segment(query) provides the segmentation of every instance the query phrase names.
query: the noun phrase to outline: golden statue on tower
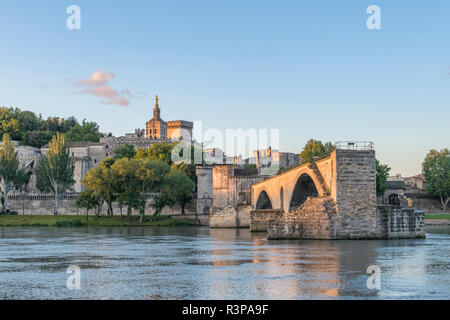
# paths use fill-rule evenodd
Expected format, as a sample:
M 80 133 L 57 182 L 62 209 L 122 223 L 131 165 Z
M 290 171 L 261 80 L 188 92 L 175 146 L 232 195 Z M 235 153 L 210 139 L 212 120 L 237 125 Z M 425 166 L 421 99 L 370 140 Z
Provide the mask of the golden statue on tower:
M 157 94 L 155 97 L 155 107 L 158 107 L 159 105 L 159 98 Z

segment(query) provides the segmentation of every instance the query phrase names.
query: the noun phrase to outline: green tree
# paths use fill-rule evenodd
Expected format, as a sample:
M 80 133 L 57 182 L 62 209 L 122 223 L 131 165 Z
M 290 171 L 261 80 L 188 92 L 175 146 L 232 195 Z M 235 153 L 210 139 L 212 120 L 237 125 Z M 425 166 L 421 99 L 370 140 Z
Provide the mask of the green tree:
M 149 149 L 138 148 L 136 155 L 136 159 L 161 161 L 171 165 L 172 161 L 171 157 L 172 151 L 176 144 L 177 143 L 168 144 L 170 143 L 157 142 L 159 143 L 154 143 Z
M 152 220 L 156 221 L 158 216 L 166 206 L 168 207 L 172 207 L 176 204 L 175 199 L 168 194 L 168 193 L 163 190 L 152 200 L 151 206 L 154 210 L 154 214 Z
M 141 185 L 139 189 L 141 201 L 140 213 L 141 215 L 140 219 L 140 223 L 142 223 L 144 217 L 146 204 L 149 198 L 151 193 L 160 192 L 165 178 L 170 171 L 170 167 L 167 163 L 160 161 L 150 160 L 145 161 L 141 161 L 141 166 L 137 172 L 139 181 L 140 181 Z
M 134 148 L 134 146 L 126 144 L 125 144 L 123 145 L 122 145 L 115 150 L 114 153 L 115 154 L 114 159 L 117 160 L 125 158 L 130 159 L 134 158 L 136 156 L 136 152 Z
M 28 183 L 29 176 L 26 172 L 24 168 L 21 168 L 17 153 L 11 140 L 8 134 L 3 134 L 2 145 L 0 145 L 0 174 L 1 184 L 3 195 L 4 201 L 2 204 L 2 209 L 5 210 L 8 208 L 8 194 L 13 188 L 20 189 Z
M 94 122 L 88 122 L 85 120 L 83 120 L 82 124 L 76 124 L 75 126 L 71 127 L 67 134 L 67 140 L 75 142 L 81 141 L 85 141 L 98 142 L 102 135 L 100 133 L 98 124 Z
M 111 216 L 113 215 L 113 210 L 112 205 L 115 200 L 116 202 L 117 195 L 116 172 L 111 168 L 115 161 L 113 158 L 105 158 L 98 166 L 89 170 L 81 182 L 86 187 L 86 191 L 90 192 L 93 195 L 101 202 L 106 202 L 108 209 L 108 215 Z M 99 216 L 101 209 L 97 212 L 96 219 Z
M 185 212 L 185 205 L 192 200 L 193 195 L 195 190 L 195 183 L 191 180 L 187 174 L 178 170 L 173 170 L 165 177 L 164 182 L 163 191 L 177 203 L 181 208 L 181 212 L 184 216 Z
M 310 139 L 306 144 L 300 154 L 300 157 L 303 163 L 314 162 L 330 155 L 330 153 L 334 150 L 334 146 L 329 142 L 323 143 L 319 140 Z
M 422 165 L 423 173 L 426 179 L 427 191 L 430 195 L 435 196 L 440 198 L 444 211 L 446 211 L 448 203 L 450 199 L 450 152 L 448 148 L 446 148 L 440 151 L 435 150 L 431 150 L 427 155 Z
M 390 172 L 391 168 L 387 165 L 381 164 L 378 159 L 377 161 L 376 159 L 376 192 L 377 196 L 383 196 L 386 190 L 386 182 Z
M 80 208 L 82 208 L 86 209 L 86 219 L 88 222 L 89 212 L 89 211 L 97 207 L 98 205 L 98 200 L 92 193 L 88 191 L 83 191 L 85 192 L 80 193 L 79 197 L 76 201 L 76 205 Z
M 59 198 L 60 194 L 65 192 L 72 187 L 75 182 L 73 178 L 74 170 L 74 164 L 69 155 L 69 150 L 66 144 L 65 137 L 63 134 L 57 133 L 57 135 L 53 137 L 49 144 L 48 153 L 47 155 L 42 156 L 37 173 L 37 188 L 43 192 L 52 192 L 55 196 L 55 210 L 54 215 L 58 214 L 59 206 Z
M 84 122 L 80 125 L 74 117 L 70 117 L 66 119 L 57 117 L 49 117 L 43 121 L 41 114 L 38 116 L 34 113 L 30 111 L 23 111 L 17 108 L 12 108 L 0 107 L 0 137 L 6 133 L 10 136 L 12 140 L 17 140 L 22 145 L 27 145 L 40 148 L 44 145 L 58 132 L 68 134 L 67 141 L 89 141 L 98 142 L 101 135 L 98 131 L 98 125 L 94 122 Z

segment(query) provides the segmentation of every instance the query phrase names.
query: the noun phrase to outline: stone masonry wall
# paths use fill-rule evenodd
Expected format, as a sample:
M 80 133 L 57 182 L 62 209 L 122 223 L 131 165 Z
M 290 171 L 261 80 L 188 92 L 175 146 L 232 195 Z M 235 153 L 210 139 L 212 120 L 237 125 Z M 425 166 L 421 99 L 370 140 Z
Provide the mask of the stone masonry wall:
M 21 216 L 24 212 L 25 215 L 52 215 L 54 209 L 55 201 L 53 195 L 29 195 L 24 198 L 20 195 L 14 195 L 9 197 L 9 206 L 10 210 L 17 211 Z M 69 194 L 61 197 L 59 201 L 59 211 L 61 215 L 75 215 L 79 214 L 81 215 L 86 213 L 85 209 L 79 209 L 76 204 L 76 199 L 78 198 L 78 194 Z M 181 214 L 181 209 L 178 205 L 173 208 L 167 207 L 163 209 L 161 214 L 166 215 L 174 215 Z M 196 214 L 196 202 L 194 198 L 192 202 L 186 205 L 185 210 L 186 214 Z M 148 201 L 146 208 L 145 214 L 150 215 L 154 213 L 154 209 L 150 207 L 150 201 Z M 113 206 L 114 214 L 119 216 L 120 212 L 120 208 L 114 202 Z M 102 208 L 101 214 L 106 215 L 107 213 L 107 206 L 105 202 Z M 126 208 L 123 208 L 122 211 L 125 216 L 126 213 Z M 94 210 L 90 210 L 90 214 L 94 214 Z M 138 214 L 137 212 L 133 211 L 133 214 Z
M 276 210 L 270 210 L 259 209 L 257 210 L 252 210 L 250 213 L 250 232 L 263 232 L 267 231 L 269 223 L 282 217 L 285 210 L 280 209 Z
M 409 209 L 401 209 L 400 207 L 390 206 L 379 206 L 377 209 L 378 222 L 381 229 L 382 238 L 387 239 L 410 238 L 425 238 L 425 217 L 424 213 L 419 213 Z
M 268 222 L 268 239 L 331 239 L 333 234 L 335 233 L 338 219 L 336 211 L 336 207 L 334 201 L 331 197 L 323 197 L 319 198 L 308 198 L 302 206 L 296 212 L 285 213 L 280 217 Z
M 376 180 L 375 151 L 371 150 L 338 150 L 336 152 L 336 201 L 338 218 L 335 222 L 336 225 L 332 228 L 332 238 L 341 239 L 360 239 L 375 238 L 379 237 L 380 230 L 377 224 L 376 203 Z
M 230 206 L 223 208 L 218 208 L 214 207 L 211 211 L 209 224 L 211 228 L 250 228 L 250 218 L 251 206 L 239 205 L 237 206 Z
M 352 231 L 355 227 L 351 225 L 351 221 L 342 220 L 336 210 L 332 197 L 325 197 L 321 198 L 309 198 L 298 211 L 282 215 L 268 221 L 268 239 L 392 239 L 421 238 L 425 238 L 425 221 L 424 214 L 391 206 L 381 206 L 377 208 L 376 228 L 378 231 L 372 234 L 362 229 L 362 233 L 354 232 L 345 233 L 342 230 L 349 226 Z M 364 228 L 369 227 L 364 224 Z

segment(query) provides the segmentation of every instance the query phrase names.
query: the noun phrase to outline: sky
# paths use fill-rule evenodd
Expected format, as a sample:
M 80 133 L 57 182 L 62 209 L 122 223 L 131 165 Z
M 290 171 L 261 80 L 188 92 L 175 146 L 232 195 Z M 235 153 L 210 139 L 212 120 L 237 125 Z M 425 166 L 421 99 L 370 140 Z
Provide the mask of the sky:
M 325 141 L 374 141 L 377 159 L 393 168 L 391 174 L 414 175 L 421 172 L 421 164 L 428 150 L 450 147 L 450 4 L 449 0 L 421 1 L 385 1 L 377 0 L 321 1 L 210 0 L 206 1 L 128 1 L 0 0 L 0 106 L 15 107 L 35 112 L 44 116 L 74 117 L 98 122 L 101 131 L 121 135 L 145 127 L 145 122 L 151 118 L 155 95 L 159 95 L 162 119 L 201 121 L 203 130 L 217 129 L 223 132 L 228 129 L 279 129 L 281 151 L 299 153 L 308 139 L 313 138 Z M 75 4 L 81 9 L 80 29 L 67 29 L 67 7 Z M 366 11 L 370 5 L 380 6 L 381 30 L 369 30 L 366 23 L 370 15 Z

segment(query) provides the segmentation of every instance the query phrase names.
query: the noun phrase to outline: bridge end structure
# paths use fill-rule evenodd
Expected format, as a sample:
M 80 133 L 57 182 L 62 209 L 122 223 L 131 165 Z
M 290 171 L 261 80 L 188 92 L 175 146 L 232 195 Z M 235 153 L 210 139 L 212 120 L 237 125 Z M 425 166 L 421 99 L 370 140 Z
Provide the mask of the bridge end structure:
M 402 238 L 421 238 L 425 235 L 424 228 L 423 215 L 412 212 L 407 212 L 399 208 L 377 208 L 376 199 L 376 167 L 375 152 L 372 144 L 366 144 L 362 147 L 357 148 L 350 144 L 353 148 L 337 147 L 328 158 L 316 163 L 316 166 L 310 164 L 298 167 L 289 174 L 279 178 L 275 177 L 268 181 L 264 181 L 252 187 L 253 193 L 263 189 L 272 202 L 278 204 L 281 200 L 277 200 L 270 188 L 278 188 L 277 181 L 284 185 L 284 194 L 290 195 L 284 201 L 292 201 L 289 210 L 278 206 L 271 208 L 258 208 L 255 195 L 254 209 L 251 213 L 251 230 L 253 219 L 258 225 L 258 231 L 264 228 L 260 217 L 265 217 L 268 235 L 269 239 L 379 239 Z M 308 192 L 311 188 L 298 189 L 298 177 L 303 175 L 311 175 L 317 191 L 306 197 L 299 197 L 304 201 L 297 207 L 291 205 L 299 191 Z M 293 180 L 289 185 L 288 180 Z

